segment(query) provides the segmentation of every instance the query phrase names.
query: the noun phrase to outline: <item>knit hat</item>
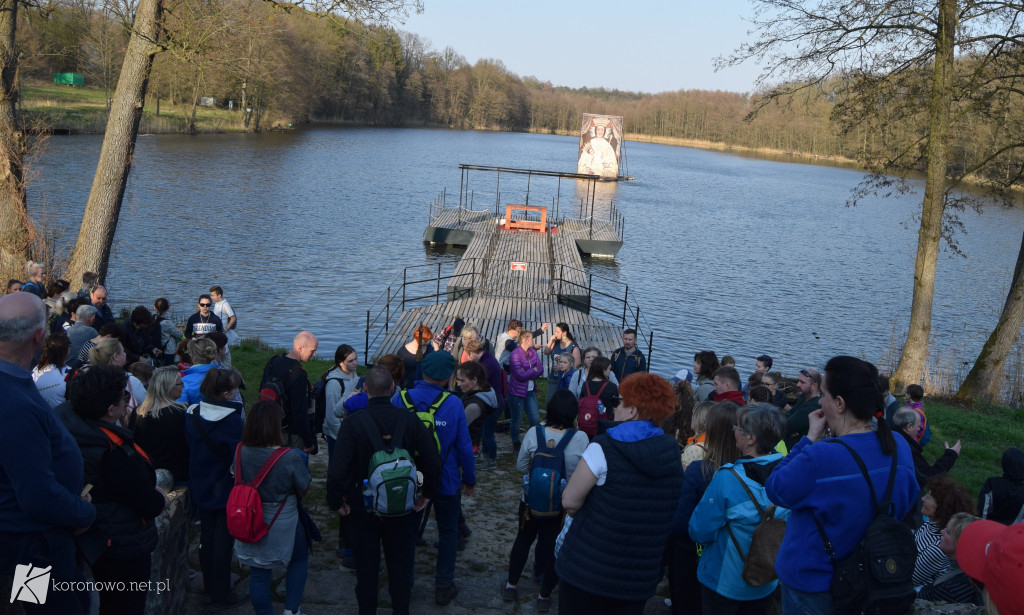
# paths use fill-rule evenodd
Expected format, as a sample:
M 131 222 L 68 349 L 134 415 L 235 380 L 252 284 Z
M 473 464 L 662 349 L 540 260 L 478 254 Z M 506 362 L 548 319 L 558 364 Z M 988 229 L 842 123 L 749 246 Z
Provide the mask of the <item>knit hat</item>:
M 421 362 L 423 374 L 434 380 L 443 381 L 450 378 L 455 368 L 456 362 L 453 356 L 448 352 L 444 350 L 440 350 L 427 354 Z
M 970 577 L 984 584 L 992 600 L 1002 615 L 1024 615 L 1024 603 L 1020 598 L 1020 589 L 1024 584 L 1024 522 L 1008 526 L 989 520 L 979 520 L 971 523 L 964 528 L 957 543 L 956 552 L 957 565 Z

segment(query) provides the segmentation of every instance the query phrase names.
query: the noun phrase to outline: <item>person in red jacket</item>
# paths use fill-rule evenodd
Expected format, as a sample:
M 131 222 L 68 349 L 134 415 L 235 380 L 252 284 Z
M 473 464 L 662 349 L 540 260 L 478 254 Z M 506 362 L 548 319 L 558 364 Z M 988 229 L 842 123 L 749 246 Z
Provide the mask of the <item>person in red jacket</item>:
M 724 366 L 716 370 L 713 375 L 715 386 L 715 390 L 713 396 L 713 400 L 717 402 L 722 402 L 729 401 L 734 402 L 741 406 L 746 405 L 740 387 L 740 378 L 737 370 L 731 366 Z

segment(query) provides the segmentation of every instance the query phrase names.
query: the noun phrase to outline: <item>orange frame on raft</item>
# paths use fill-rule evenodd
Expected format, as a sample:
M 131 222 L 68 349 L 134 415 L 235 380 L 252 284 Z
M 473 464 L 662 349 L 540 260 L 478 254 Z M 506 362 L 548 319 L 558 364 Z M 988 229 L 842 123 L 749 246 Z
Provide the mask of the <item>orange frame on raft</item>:
M 546 232 L 547 228 L 546 220 L 547 216 L 547 207 L 507 204 L 505 215 L 505 230 L 525 230 L 541 232 Z M 539 222 L 526 220 L 512 221 L 512 211 L 539 212 L 541 216 Z

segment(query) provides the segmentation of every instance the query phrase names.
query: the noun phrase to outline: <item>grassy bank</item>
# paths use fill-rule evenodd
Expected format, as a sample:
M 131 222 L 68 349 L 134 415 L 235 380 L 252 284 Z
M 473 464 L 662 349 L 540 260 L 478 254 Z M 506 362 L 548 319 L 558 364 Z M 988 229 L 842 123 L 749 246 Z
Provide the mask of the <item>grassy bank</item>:
M 1002 475 L 1001 458 L 1003 450 L 1012 446 L 1020 446 L 1024 439 L 1024 410 L 992 405 L 963 406 L 944 400 L 925 398 L 925 410 L 931 425 L 933 436 L 925 451 L 925 457 L 934 462 L 943 452 L 943 442 L 948 441 L 951 445 L 957 440 L 962 440 L 962 453 L 950 474 L 976 495 L 989 476 Z M 282 349 L 274 349 L 255 340 L 247 340 L 240 346 L 232 349 L 232 361 L 234 366 L 241 371 L 247 386 L 245 394 L 247 408 L 255 402 L 264 365 L 273 354 L 286 352 Z M 333 348 L 320 348 L 319 353 L 320 358 L 312 360 L 304 366 L 312 381 L 331 367 Z M 543 403 L 546 378 L 539 381 L 538 399 Z M 360 366 L 359 373 L 364 373 L 364 368 Z
M 58 132 L 85 133 L 103 133 L 107 123 L 106 92 L 101 88 L 79 86 L 73 87 L 48 83 L 24 84 L 21 89 L 21 109 L 26 115 L 30 126 L 35 129 L 48 129 Z M 154 99 L 147 98 L 140 126 L 140 134 L 181 133 L 186 125 L 185 110 L 180 104 L 172 105 L 166 100 L 161 101 L 159 116 Z M 198 107 L 196 111 L 196 132 L 203 133 L 245 132 L 240 111 L 217 108 Z

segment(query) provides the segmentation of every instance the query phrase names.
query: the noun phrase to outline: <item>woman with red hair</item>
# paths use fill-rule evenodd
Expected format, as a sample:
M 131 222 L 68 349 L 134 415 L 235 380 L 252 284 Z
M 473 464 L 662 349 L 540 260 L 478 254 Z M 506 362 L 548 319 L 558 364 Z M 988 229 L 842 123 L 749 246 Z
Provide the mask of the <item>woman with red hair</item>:
M 559 599 L 559 612 L 563 615 L 613 613 L 619 615 L 642 614 L 646 600 L 654 594 L 661 575 L 662 558 L 683 477 L 679 446 L 674 437 L 664 433 L 658 425 L 674 411 L 675 395 L 672 387 L 663 377 L 639 371 L 624 379 L 619 388 L 620 397 L 615 398 L 614 418 L 619 423 L 597 436 L 585 451 L 562 496 L 562 506 L 571 517 L 556 563 L 556 571 L 562 583 Z M 614 576 L 606 574 L 609 569 L 618 571 Z

